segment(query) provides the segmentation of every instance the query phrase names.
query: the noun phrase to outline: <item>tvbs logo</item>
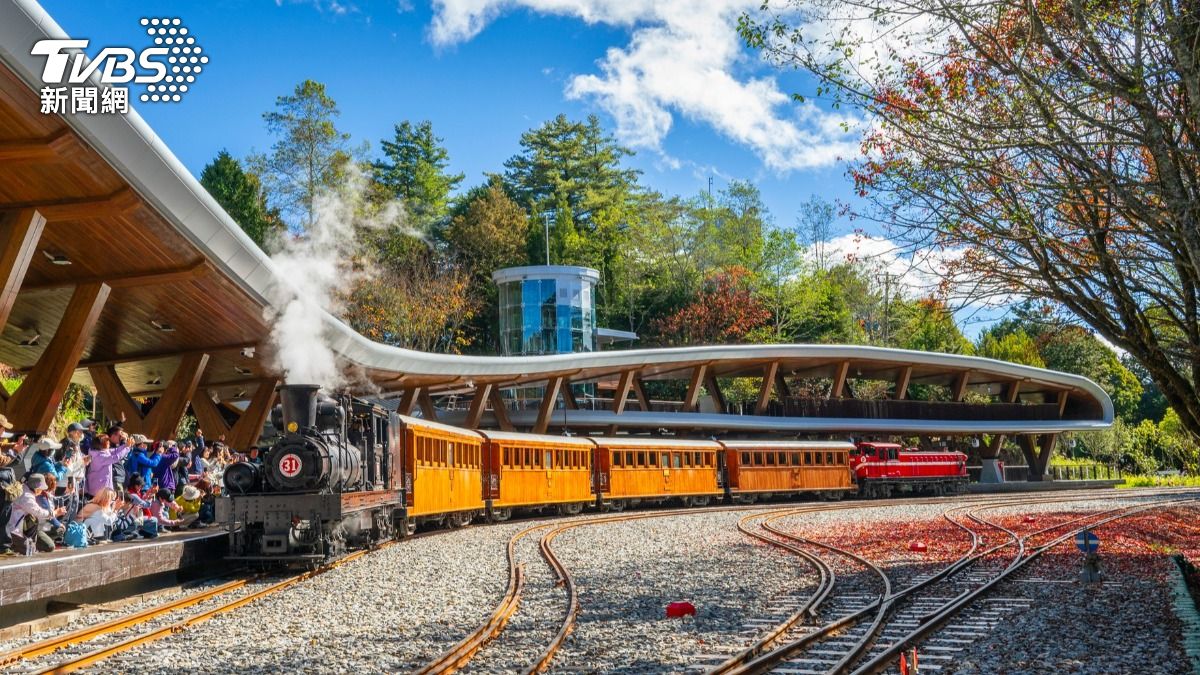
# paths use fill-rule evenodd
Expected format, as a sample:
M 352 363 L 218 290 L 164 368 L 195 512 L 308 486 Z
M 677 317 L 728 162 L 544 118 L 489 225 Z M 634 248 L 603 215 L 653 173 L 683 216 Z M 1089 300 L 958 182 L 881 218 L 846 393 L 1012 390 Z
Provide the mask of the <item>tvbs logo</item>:
M 80 39 L 49 39 L 36 42 L 31 51 L 32 55 L 46 58 L 41 78 L 46 86 L 41 92 L 43 113 L 100 113 L 127 112 L 130 89 L 126 85 L 145 85 L 139 96 L 140 101 L 150 103 L 180 102 L 210 60 L 179 18 L 143 18 L 139 21 L 153 41 L 153 45 L 137 51 L 128 47 L 105 47 L 90 61 L 83 53 L 91 41 Z M 97 81 L 105 87 L 91 86 Z

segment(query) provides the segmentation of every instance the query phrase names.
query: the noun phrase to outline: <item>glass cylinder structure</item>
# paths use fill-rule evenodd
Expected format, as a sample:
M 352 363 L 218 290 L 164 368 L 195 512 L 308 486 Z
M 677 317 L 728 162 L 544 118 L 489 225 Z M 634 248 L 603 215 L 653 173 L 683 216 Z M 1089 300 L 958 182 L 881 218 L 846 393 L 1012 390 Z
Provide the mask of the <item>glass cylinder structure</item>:
M 491 274 L 498 288 L 500 342 L 505 355 L 535 355 L 594 351 L 596 347 L 595 316 L 595 287 L 600 278 L 599 271 L 590 268 L 571 266 L 525 266 L 498 270 Z

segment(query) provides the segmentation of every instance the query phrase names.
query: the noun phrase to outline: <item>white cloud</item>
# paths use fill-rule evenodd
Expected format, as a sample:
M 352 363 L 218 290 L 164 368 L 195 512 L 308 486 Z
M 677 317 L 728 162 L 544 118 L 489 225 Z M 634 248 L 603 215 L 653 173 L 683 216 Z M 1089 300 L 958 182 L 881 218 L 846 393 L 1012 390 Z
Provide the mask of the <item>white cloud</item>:
M 630 43 L 610 48 L 598 63 L 598 72 L 571 76 L 564 92 L 569 98 L 593 100 L 615 119 L 618 139 L 631 146 L 663 153 L 663 144 L 678 115 L 708 126 L 758 155 L 767 167 L 778 172 L 826 166 L 858 153 L 857 133 L 842 128 L 843 122 L 855 127 L 857 119 L 823 110 L 811 103 L 794 105 L 774 77 L 744 75 L 754 67 L 754 56 L 743 49 L 735 28 L 740 13 L 757 9 L 761 0 L 435 0 L 430 35 L 435 45 L 446 46 L 470 40 L 503 12 L 519 8 L 631 29 Z

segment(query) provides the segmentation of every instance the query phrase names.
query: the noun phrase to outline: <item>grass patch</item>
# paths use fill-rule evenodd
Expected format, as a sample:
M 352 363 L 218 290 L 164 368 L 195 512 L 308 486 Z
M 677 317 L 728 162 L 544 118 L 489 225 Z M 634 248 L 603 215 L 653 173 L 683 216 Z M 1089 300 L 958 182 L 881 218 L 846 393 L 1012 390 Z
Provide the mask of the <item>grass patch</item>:
M 1146 488 L 1169 487 L 1200 487 L 1200 476 L 1189 476 L 1185 475 L 1165 476 L 1138 475 L 1133 476 L 1125 475 L 1123 483 L 1116 487 L 1121 488 Z

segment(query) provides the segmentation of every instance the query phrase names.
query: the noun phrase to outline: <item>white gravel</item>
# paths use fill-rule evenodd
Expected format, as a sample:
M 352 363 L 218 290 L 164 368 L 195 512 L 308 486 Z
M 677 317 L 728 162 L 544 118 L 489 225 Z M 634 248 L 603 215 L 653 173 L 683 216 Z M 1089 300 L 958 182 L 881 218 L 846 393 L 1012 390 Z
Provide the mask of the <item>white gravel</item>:
M 696 656 L 710 655 L 722 647 L 740 646 L 746 639 L 740 632 L 746 619 L 764 615 L 774 599 L 810 589 L 817 579 L 809 566 L 794 556 L 751 541 L 735 529 L 744 511 L 648 519 L 575 528 L 555 540 L 554 549 L 579 586 L 581 609 L 577 626 L 552 664 L 552 673 L 599 672 L 627 673 L 681 671 L 696 661 Z M 689 601 L 697 607 L 695 618 L 665 619 L 665 606 L 672 601 Z
M 503 594 L 507 579 L 504 551 L 511 534 L 525 525 L 515 523 L 445 532 L 388 547 L 230 613 L 220 615 L 181 636 L 161 641 L 110 659 L 96 672 L 185 673 L 275 672 L 335 673 L 407 671 L 424 664 L 461 639 L 486 618 Z

